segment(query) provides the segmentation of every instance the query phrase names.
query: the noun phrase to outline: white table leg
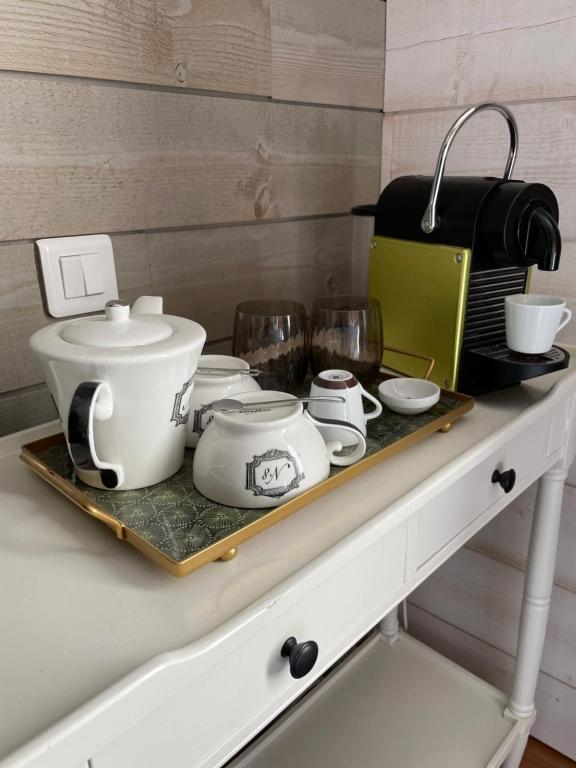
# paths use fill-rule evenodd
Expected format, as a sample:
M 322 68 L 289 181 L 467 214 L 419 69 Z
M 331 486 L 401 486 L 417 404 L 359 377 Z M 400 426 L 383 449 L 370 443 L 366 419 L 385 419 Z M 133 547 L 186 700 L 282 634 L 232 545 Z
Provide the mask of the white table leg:
M 398 607 L 396 607 L 386 615 L 379 623 L 379 630 L 386 640 L 389 645 L 393 645 L 398 639 L 400 630 L 398 616 Z
M 551 469 L 539 481 L 525 576 L 521 617 L 519 628 L 513 690 L 507 709 L 515 718 L 531 718 L 535 711 L 534 701 L 547 625 L 554 575 L 566 471 L 562 469 Z M 504 764 L 505 768 L 516 768 L 520 763 L 526 742 L 526 738 L 516 745 Z

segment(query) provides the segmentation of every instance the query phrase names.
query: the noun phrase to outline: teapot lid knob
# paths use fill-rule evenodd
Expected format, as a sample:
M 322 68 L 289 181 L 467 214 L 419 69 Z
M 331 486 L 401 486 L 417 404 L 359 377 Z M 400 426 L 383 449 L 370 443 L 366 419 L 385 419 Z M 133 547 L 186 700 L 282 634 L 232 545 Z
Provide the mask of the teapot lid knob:
M 111 300 L 106 303 L 105 308 L 105 313 L 107 321 L 120 322 L 128 321 L 130 314 L 130 305 L 124 301 L 118 300 Z

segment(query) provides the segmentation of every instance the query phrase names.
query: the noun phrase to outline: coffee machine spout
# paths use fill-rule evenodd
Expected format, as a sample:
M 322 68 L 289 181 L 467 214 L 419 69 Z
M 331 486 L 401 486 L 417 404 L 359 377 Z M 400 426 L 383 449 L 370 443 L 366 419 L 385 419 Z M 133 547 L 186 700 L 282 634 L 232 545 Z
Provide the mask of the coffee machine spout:
M 534 252 L 538 269 L 546 271 L 556 271 L 559 265 L 561 250 L 561 235 L 556 221 L 550 213 L 544 208 L 537 208 L 532 212 L 529 230 L 529 241 L 533 239 L 538 241 L 538 245 Z

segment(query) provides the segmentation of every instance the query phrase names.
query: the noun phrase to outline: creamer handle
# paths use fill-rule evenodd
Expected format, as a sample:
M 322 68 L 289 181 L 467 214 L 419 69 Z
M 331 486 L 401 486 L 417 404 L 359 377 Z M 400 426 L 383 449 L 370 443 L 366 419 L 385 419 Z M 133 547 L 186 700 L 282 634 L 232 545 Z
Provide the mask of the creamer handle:
M 354 436 L 356 443 L 352 452 L 341 457 L 334 452 L 342 449 L 341 443 L 334 443 L 336 447 L 332 448 L 330 443 L 327 444 L 330 456 L 330 463 L 337 466 L 347 466 L 354 463 L 363 457 L 366 451 L 366 441 L 362 432 L 354 425 L 348 422 L 338 420 L 321 418 L 313 416 L 307 410 L 303 413 L 316 427 L 320 426 L 325 429 L 335 429 L 348 432 Z
M 381 415 L 383 409 L 382 405 L 378 399 L 368 392 L 360 385 L 362 396 L 372 402 L 375 407 L 373 410 L 368 412 L 369 413 L 364 412 L 364 417 L 367 421 L 375 418 Z

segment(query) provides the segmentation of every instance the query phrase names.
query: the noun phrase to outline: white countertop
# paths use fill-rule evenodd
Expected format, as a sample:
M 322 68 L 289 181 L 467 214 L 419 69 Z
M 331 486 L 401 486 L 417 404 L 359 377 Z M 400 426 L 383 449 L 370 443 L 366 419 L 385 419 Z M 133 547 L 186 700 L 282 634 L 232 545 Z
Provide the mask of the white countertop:
M 165 573 L 95 520 L 83 514 L 18 459 L 20 445 L 58 430 L 56 423 L 0 439 L 0 566 L 2 633 L 0 664 L 0 759 L 156 655 L 185 646 L 219 627 L 375 515 L 516 417 L 519 413 L 543 400 L 555 382 L 567 375 L 575 375 L 575 363 L 566 371 L 480 398 L 472 412 L 456 423 L 449 434 L 435 434 L 408 451 L 390 459 L 243 544 L 235 560 L 211 564 L 179 580 Z

